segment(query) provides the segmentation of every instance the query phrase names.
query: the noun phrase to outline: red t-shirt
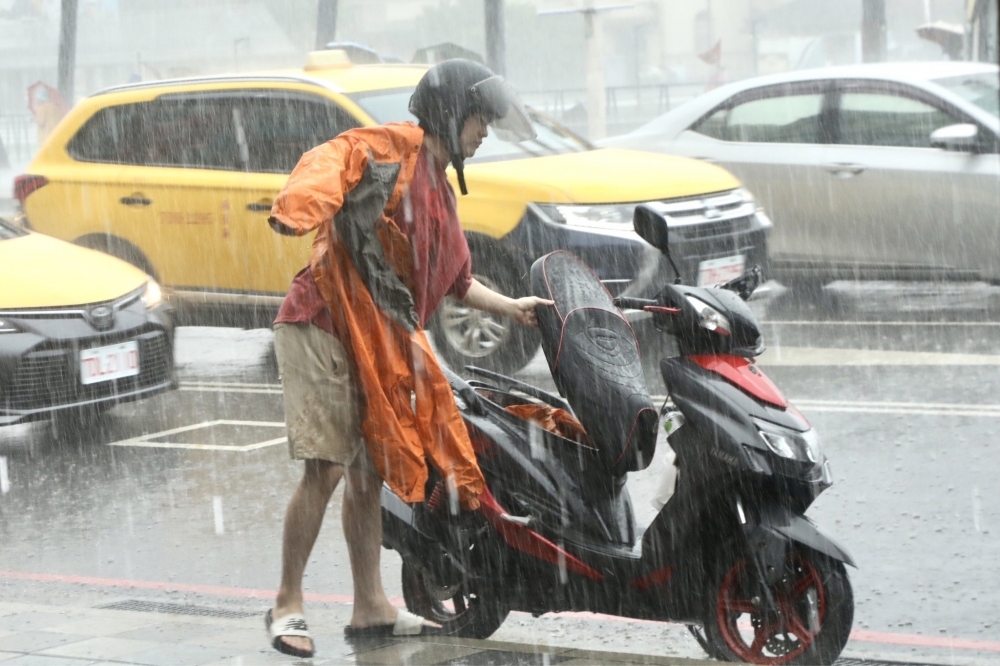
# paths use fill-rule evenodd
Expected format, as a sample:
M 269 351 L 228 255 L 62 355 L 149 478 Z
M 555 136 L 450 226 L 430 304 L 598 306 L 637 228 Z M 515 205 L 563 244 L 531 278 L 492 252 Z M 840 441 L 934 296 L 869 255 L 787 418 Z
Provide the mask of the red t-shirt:
M 396 224 L 409 238 L 413 254 L 413 294 L 419 323 L 422 328 L 447 295 L 464 298 L 472 282 L 470 252 L 457 216 L 455 194 L 447 178 L 444 167 L 423 147 L 418 156 L 412 181 L 393 218 Z M 334 335 L 332 317 L 310 271 L 308 266 L 296 275 L 273 323 L 311 323 Z

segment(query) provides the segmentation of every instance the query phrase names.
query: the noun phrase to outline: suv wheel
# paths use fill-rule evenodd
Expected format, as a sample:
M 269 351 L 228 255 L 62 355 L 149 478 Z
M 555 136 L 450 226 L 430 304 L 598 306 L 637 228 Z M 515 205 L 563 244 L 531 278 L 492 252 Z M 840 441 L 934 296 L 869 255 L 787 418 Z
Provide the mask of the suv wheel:
M 437 352 L 454 371 L 461 372 L 467 364 L 510 375 L 522 368 L 534 357 L 539 345 L 540 339 L 537 330 L 520 325 L 508 318 L 502 318 L 469 307 L 448 296 L 429 323 Z M 469 243 L 472 258 L 473 276 L 486 287 L 513 298 L 527 296 L 527 288 L 520 269 L 523 263 L 492 239 L 470 236 Z

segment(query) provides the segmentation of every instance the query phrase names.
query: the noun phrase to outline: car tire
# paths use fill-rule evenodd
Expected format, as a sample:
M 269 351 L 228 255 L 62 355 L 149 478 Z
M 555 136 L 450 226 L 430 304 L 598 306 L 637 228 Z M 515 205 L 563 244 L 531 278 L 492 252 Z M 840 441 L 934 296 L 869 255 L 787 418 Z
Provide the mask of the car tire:
M 513 374 L 525 366 L 535 355 L 541 341 L 537 329 L 520 325 L 512 320 L 480 312 L 463 305 L 453 298 L 447 297 L 429 323 L 438 355 L 455 371 L 461 373 L 468 364 L 504 374 Z M 527 270 L 526 261 L 492 239 L 470 233 L 469 238 L 473 276 L 487 287 L 513 298 L 518 298 L 528 295 Z
M 82 237 L 73 242 L 77 245 L 102 252 L 122 260 L 138 268 L 155 279 L 156 275 L 155 270 L 142 251 L 126 240 L 107 234 L 95 234 Z

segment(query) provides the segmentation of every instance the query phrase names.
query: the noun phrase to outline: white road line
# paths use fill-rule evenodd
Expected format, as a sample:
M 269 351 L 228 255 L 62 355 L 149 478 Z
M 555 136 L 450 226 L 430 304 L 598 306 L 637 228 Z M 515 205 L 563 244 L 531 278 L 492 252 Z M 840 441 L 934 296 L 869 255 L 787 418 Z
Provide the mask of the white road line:
M 189 382 L 185 382 L 185 385 L 210 387 L 214 386 L 227 387 L 258 388 L 280 388 L 281 384 L 267 383 L 251 383 L 231 382 L 209 381 L 200 381 L 194 380 Z
M 280 395 L 282 392 L 280 384 L 274 385 L 265 384 L 257 385 L 248 385 L 220 383 L 207 384 L 183 382 L 180 386 L 178 390 L 184 391 L 203 392 L 241 393 L 250 394 L 276 394 Z
M 271 422 L 228 420 L 214 420 L 147 434 L 121 441 L 108 443 L 109 446 L 119 446 L 143 448 L 158 448 L 204 450 L 230 451 L 247 452 L 287 442 L 287 437 L 280 437 L 241 446 L 230 446 L 214 444 L 163 442 L 149 441 L 154 439 L 205 428 L 222 425 L 262 427 L 285 427 L 285 422 Z
M 791 399 L 790 403 L 805 412 L 875 413 L 909 415 L 968 416 L 990 418 L 1000 418 L 1000 405 L 991 405 L 930 403 L 843 401 L 797 400 Z M 655 403 L 662 403 L 666 397 L 662 395 L 650 396 Z
M 792 401 L 797 405 L 828 406 L 857 406 L 919 408 L 936 409 L 977 410 L 1000 410 L 1000 404 L 947 403 L 925 403 L 903 402 L 829 400 L 820 399 L 802 399 Z
M 817 325 L 842 326 L 926 326 L 949 327 L 1000 327 L 1000 322 L 923 322 L 915 321 L 911 322 L 905 321 L 839 321 L 781 320 L 768 320 L 758 322 L 762 325 L 794 325 L 798 326 Z
M 868 408 L 859 406 L 853 407 L 816 407 L 802 406 L 802 411 L 807 413 L 822 412 L 861 413 L 930 416 L 963 416 L 993 418 L 1000 418 L 1000 411 L 977 411 L 921 409 L 881 408 L 874 407 Z
M 759 364 L 765 366 L 953 366 L 991 366 L 1000 365 L 1000 355 L 947 353 L 886 350 L 791 347 L 781 346 L 768 349 L 758 360 Z
M 1000 404 L 948 403 L 932 403 L 806 399 L 794 400 L 790 402 L 804 411 L 813 412 L 876 413 L 908 415 L 927 415 L 966 416 L 992 418 L 1000 418 Z M 233 383 L 216 382 L 218 383 L 183 383 L 179 390 L 196 391 L 252 393 L 281 394 L 280 384 L 264 384 L 248 385 Z M 662 403 L 667 396 L 661 395 L 650 396 L 655 403 Z M 269 425 L 264 423 L 246 421 L 246 425 Z M 178 446 L 177 448 L 194 448 L 195 445 Z M 217 447 L 224 450 L 234 450 L 235 447 Z M 258 386 L 262 388 L 240 388 L 244 386 Z M 163 436 L 174 432 L 164 432 L 155 436 Z M 268 446 L 274 444 L 270 442 L 263 445 Z M 128 444 L 135 446 L 140 444 Z
M 109 446 L 125 446 L 139 448 L 156 448 L 225 451 L 234 452 L 247 452 L 288 442 L 286 436 L 254 444 L 242 446 L 230 446 L 192 443 L 153 442 L 138 440 L 128 440 L 121 442 L 110 443 Z

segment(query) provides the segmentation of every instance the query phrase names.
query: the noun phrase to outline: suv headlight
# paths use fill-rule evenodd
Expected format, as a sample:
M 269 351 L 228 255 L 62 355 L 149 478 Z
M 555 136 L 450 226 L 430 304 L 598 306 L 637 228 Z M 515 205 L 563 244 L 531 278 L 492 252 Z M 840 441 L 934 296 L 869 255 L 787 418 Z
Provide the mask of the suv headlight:
M 151 279 L 147 281 L 146 286 L 141 298 L 143 303 L 147 310 L 154 308 L 161 304 L 163 299 L 161 288 L 155 280 Z
M 633 226 L 633 216 L 637 203 L 622 204 L 583 205 L 573 204 L 545 204 L 537 203 L 536 207 L 549 221 L 573 227 L 586 228 L 607 231 L 627 231 L 634 235 Z
M 700 325 L 707 330 L 716 332 L 727 336 L 731 334 L 731 324 L 728 318 L 711 306 L 697 298 L 687 295 L 686 298 L 698 313 Z
M 0 335 L 8 333 L 17 333 L 22 331 L 9 320 L 0 317 Z
M 817 463 L 823 458 L 816 429 L 810 429 L 804 432 L 797 432 L 760 419 L 753 419 L 761 437 L 769 449 L 778 456 L 803 462 Z

